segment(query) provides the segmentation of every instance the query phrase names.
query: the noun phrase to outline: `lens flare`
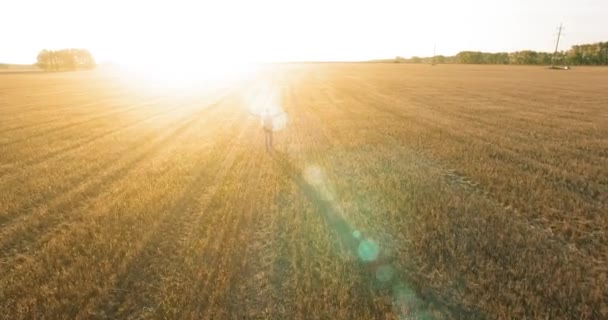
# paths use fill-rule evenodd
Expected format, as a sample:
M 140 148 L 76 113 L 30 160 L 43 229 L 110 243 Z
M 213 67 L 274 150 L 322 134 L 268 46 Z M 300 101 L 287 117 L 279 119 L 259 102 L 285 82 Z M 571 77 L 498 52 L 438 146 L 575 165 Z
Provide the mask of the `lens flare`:
M 342 211 L 334 198 L 334 193 L 330 192 L 331 186 L 325 177 L 321 168 L 316 165 L 308 165 L 302 173 L 302 177 L 310 187 L 316 191 L 312 198 L 313 202 L 319 202 L 323 203 L 320 209 L 333 232 L 345 243 L 354 245 L 347 245 L 342 248 L 349 248 L 347 252 L 340 252 L 341 256 L 352 257 L 369 268 L 365 269 L 372 271 L 375 282 L 383 287 L 390 286 L 393 310 L 400 320 L 421 319 L 432 319 L 431 315 L 425 310 L 421 300 L 403 279 L 402 275 L 389 263 L 385 263 L 388 253 L 387 249 L 382 251 L 382 256 L 380 255 L 381 247 L 379 243 L 372 239 L 362 235 L 361 231 L 352 227 L 344 217 Z
M 363 240 L 359 245 L 358 250 L 358 254 L 360 259 L 366 262 L 368 262 L 375 261 L 378 257 L 380 249 L 378 244 L 375 241 L 371 240 Z
M 272 124 L 272 131 L 277 132 L 285 129 L 288 123 L 288 117 L 281 104 L 281 96 L 274 85 L 270 84 L 261 84 L 256 86 L 248 92 L 242 96 L 245 105 L 247 105 L 249 113 L 254 116 L 262 118 L 267 113 L 270 115 Z

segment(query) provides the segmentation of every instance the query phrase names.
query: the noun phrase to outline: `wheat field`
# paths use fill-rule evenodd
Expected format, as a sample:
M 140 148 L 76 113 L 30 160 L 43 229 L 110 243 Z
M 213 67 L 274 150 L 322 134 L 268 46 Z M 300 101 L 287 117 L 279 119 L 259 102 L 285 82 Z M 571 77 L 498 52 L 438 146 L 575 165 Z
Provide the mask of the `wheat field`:
M 146 87 L 134 85 L 113 72 L 95 71 L 69 73 L 0 74 L 0 319 L 548 319 L 598 319 L 608 316 L 608 68 L 577 68 L 565 72 L 537 67 L 375 64 L 281 64 L 266 66 L 247 78 L 185 89 L 160 83 Z M 271 102 L 283 110 L 287 120 L 283 129 L 274 133 L 274 150 L 266 151 L 258 111 Z

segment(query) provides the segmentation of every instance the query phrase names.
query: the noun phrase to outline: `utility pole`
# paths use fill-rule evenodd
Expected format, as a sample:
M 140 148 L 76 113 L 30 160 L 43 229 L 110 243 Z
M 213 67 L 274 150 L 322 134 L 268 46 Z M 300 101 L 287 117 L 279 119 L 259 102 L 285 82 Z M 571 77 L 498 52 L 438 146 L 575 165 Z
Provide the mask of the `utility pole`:
M 551 68 L 554 68 L 555 66 L 555 62 L 557 54 L 559 43 L 562 32 L 563 26 L 561 22 L 560 25 L 558 29 L 557 39 L 555 48 L 553 56 Z
M 433 53 L 432 63 L 433 67 L 436 63 L 436 45 L 435 43 Z

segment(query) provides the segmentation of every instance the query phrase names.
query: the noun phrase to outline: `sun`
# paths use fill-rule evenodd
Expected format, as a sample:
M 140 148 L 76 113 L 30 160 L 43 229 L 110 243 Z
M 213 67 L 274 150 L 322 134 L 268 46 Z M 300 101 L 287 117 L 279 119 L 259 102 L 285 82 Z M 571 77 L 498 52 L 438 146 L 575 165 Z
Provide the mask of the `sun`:
M 134 75 L 139 77 L 141 81 L 162 85 L 169 87 L 185 87 L 213 82 L 229 82 L 241 79 L 246 76 L 253 69 L 254 65 L 245 63 L 230 63 L 226 62 L 214 63 L 202 63 L 194 64 L 186 62 L 176 62 L 164 66 L 142 65 L 137 65 L 126 67 Z
M 125 59 L 118 64 L 123 75 L 132 82 L 151 90 L 189 91 L 206 89 L 232 85 L 236 81 L 244 80 L 252 75 L 258 68 L 258 64 L 249 62 L 224 59 L 217 59 L 201 57 L 189 57 L 179 52 L 159 53 L 153 55 L 148 55 L 145 60 L 140 58 L 132 59 Z
M 146 26 L 145 31 L 133 36 L 134 40 L 129 43 L 114 43 L 108 40 L 104 45 L 110 48 L 115 61 L 122 69 L 126 70 L 130 77 L 145 85 L 157 88 L 180 90 L 196 89 L 203 85 L 211 85 L 219 83 L 232 82 L 248 76 L 256 68 L 256 64 L 247 54 L 243 53 L 241 41 L 234 38 L 230 29 L 205 27 L 184 25 L 179 17 L 173 17 L 160 26 L 139 16 L 137 21 Z

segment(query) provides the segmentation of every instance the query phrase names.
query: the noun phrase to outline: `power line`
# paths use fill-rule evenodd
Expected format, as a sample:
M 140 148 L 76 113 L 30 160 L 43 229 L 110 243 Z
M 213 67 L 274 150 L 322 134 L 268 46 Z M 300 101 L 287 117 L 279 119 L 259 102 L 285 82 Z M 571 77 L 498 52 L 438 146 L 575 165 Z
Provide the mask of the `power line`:
M 555 64 L 559 43 L 561 35 L 562 35 L 563 25 L 561 22 L 560 25 L 558 29 L 557 39 L 555 48 L 552 60 L 552 64 L 551 67 L 554 68 Z

